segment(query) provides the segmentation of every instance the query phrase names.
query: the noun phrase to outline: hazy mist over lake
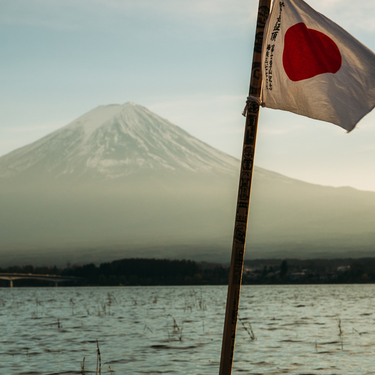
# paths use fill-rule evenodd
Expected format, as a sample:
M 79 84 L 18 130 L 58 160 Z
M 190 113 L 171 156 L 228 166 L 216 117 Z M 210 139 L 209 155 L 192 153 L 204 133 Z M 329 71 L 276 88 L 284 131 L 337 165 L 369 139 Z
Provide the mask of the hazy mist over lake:
M 222 262 L 229 261 L 238 183 L 239 160 L 207 145 L 143 107 L 132 103 L 121 105 L 99 106 L 71 123 L 34 143 L 14 151 L 0 158 L 0 244 L 4 265 L 14 263 L 20 258 L 24 262 L 55 264 L 99 262 L 128 257 L 184 258 Z M 356 257 L 372 255 L 375 241 L 375 193 L 359 191 L 351 188 L 334 188 L 306 183 L 255 167 L 248 237 L 248 257 Z

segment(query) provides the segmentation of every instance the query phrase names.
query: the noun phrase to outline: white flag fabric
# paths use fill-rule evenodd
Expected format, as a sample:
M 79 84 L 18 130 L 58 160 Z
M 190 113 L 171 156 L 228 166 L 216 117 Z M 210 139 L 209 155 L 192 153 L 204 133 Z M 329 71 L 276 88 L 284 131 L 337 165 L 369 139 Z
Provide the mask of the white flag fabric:
M 263 78 L 261 99 L 265 107 L 289 111 L 312 118 L 333 123 L 350 132 L 360 120 L 375 107 L 375 54 L 339 26 L 321 14 L 317 12 L 302 0 L 274 0 L 273 7 L 265 29 L 262 54 L 262 72 Z

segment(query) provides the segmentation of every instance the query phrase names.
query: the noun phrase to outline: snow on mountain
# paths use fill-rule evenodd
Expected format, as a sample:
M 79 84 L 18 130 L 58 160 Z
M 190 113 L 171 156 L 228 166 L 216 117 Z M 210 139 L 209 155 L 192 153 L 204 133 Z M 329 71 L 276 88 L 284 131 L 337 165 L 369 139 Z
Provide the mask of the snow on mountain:
M 147 173 L 151 171 L 173 171 L 195 173 L 199 172 L 233 174 L 238 170 L 238 160 L 205 144 L 175 125 L 153 113 L 144 107 L 130 102 L 123 105 L 112 105 L 100 106 L 85 114 L 64 127 L 31 144 L 10 153 L 0 158 L 0 177 L 6 178 L 24 173 L 36 176 L 42 174 L 58 179 L 71 176 L 93 176 L 112 179 L 128 175 L 142 170 Z

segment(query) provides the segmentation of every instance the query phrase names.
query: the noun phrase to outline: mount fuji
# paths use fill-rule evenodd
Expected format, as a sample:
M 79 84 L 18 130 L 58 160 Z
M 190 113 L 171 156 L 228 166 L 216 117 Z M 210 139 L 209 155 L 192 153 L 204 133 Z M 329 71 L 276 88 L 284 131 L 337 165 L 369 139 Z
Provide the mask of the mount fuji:
M 127 257 L 187 258 L 220 262 L 229 260 L 230 255 L 238 181 L 239 161 L 195 138 L 180 128 L 143 107 L 132 103 L 121 105 L 99 106 L 60 129 L 31 144 L 16 150 L 0 158 L 0 251 L 2 264 L 39 263 L 64 265 L 68 262 L 84 263 L 105 261 Z M 357 256 L 372 255 L 375 247 L 375 193 L 359 191 L 351 188 L 333 188 L 306 183 L 255 167 L 247 253 L 249 257 L 266 257 Z
M 34 143 L 30 145 L 14 151 L 0 159 L 0 178 L 9 178 L 19 175 L 27 174 L 34 180 L 42 177 L 64 181 L 75 179 L 112 179 L 125 178 L 133 174 L 151 174 L 167 171 L 187 173 L 210 173 L 233 174 L 238 165 L 237 160 L 207 145 L 193 137 L 178 127 L 154 114 L 145 108 L 133 103 L 127 103 L 123 105 L 100 106 L 80 117 L 71 123 Z

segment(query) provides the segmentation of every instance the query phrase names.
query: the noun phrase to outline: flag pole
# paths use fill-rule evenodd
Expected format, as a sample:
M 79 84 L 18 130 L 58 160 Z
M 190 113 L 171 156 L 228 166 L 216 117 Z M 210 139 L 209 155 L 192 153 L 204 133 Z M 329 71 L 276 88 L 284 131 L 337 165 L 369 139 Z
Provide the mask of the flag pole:
M 262 77 L 261 72 L 261 57 L 264 27 L 270 11 L 271 0 L 259 0 L 258 13 L 253 58 L 250 83 L 249 96 L 244 113 L 246 120 L 242 158 L 239 184 L 237 205 L 233 238 L 232 253 L 228 287 L 227 301 L 222 346 L 220 368 L 219 375 L 231 375 L 232 371 L 235 341 L 241 284 L 243 271 L 244 256 L 249 208 L 251 187 L 254 163 L 254 158 L 259 112 L 259 104 L 253 100 L 248 100 L 253 97 L 260 98 Z

